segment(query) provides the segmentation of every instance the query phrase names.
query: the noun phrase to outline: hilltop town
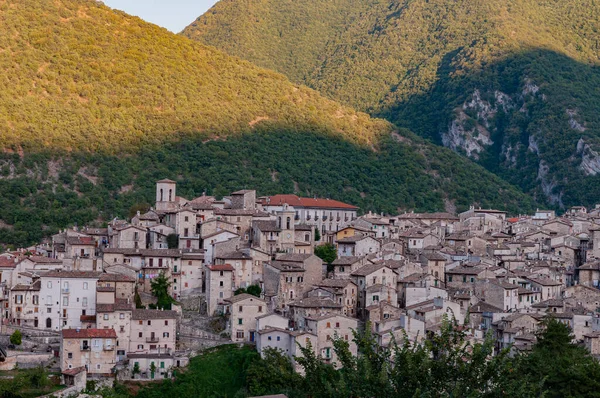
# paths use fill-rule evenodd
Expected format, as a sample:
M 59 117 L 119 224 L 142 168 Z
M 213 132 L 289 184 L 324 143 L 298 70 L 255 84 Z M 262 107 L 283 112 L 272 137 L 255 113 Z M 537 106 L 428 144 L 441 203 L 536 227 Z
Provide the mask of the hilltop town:
M 189 200 L 177 195 L 177 182 L 162 179 L 156 183 L 156 202 L 147 212 L 139 212 L 130 220 L 113 219 L 105 228 L 79 227 L 64 230 L 38 245 L 0 254 L 2 334 L 6 337 L 18 330 L 24 335 L 23 344 L 0 351 L 2 370 L 46 363 L 59 367 L 69 391 L 82 391 L 87 378 L 166 379 L 205 348 L 233 342 L 254 345 L 259 353 L 274 347 L 288 355 L 298 371 L 299 347 L 310 347 L 325 363 L 338 364 L 332 341 L 338 337 L 348 341 L 351 353 L 357 354 L 352 331 L 369 327 L 381 346 L 408 339 L 413 344 L 420 344 L 438 331 L 445 318 L 464 326 L 468 339 L 479 343 L 491 332 L 497 352 L 507 347 L 514 353 L 531 350 L 544 319 L 551 316 L 571 327 L 575 341 L 600 356 L 600 208 L 573 207 L 560 217 L 554 211 L 538 210 L 532 215 L 512 216 L 501 210 L 473 208 L 459 214 L 442 213 L 360 214 L 358 207 L 331 199 L 308 198 L 285 194 L 258 197 L 255 190 L 240 190 L 220 199 L 205 195 Z

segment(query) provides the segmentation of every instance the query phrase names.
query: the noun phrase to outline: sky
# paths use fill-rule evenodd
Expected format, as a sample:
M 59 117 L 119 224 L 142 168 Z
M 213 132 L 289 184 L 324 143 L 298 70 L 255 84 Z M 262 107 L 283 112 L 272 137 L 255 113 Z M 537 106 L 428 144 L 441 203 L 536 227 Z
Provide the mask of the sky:
M 104 4 L 112 8 L 121 10 L 131 15 L 137 16 L 147 21 L 166 28 L 174 33 L 178 33 L 217 2 L 217 0 L 102 0 Z

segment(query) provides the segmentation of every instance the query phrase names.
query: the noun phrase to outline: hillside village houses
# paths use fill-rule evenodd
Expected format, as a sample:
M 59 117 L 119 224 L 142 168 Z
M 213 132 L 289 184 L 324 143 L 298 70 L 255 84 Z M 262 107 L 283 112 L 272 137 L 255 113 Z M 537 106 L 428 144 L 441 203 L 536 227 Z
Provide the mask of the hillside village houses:
M 101 377 L 119 372 L 120 377 L 131 377 L 134 367 L 140 371 L 135 377 L 167 378 L 174 367 L 184 366 L 196 339 L 253 344 L 261 354 L 268 347 L 280 349 L 293 360 L 301 353 L 297 346 L 309 347 L 327 363 L 337 364 L 332 339 L 346 339 L 355 353 L 352 331 L 369 326 L 382 346 L 407 338 L 417 345 L 438 329 L 445 318 L 453 318 L 464 325 L 470 340 L 481 341 L 488 332 L 494 336 L 497 350 L 509 346 L 518 351 L 531 346 L 545 316 L 555 316 L 571 326 L 576 340 L 600 356 L 600 209 L 572 208 L 560 217 L 553 211 L 538 210 L 534 215 L 509 216 L 505 211 L 473 207 L 459 214 L 406 212 L 398 215 L 358 214 L 358 207 L 331 199 L 306 198 L 285 194 L 257 198 L 255 190 L 240 190 L 220 199 L 205 195 L 189 200 L 177 195 L 177 182 L 163 179 L 157 182 L 155 206 L 129 220 L 113 219 L 103 228 L 73 228 L 61 231 L 46 244 L 24 250 L 0 254 L 1 316 L 4 331 L 19 329 L 58 336 L 62 342 L 57 349 L 62 370 L 72 373 L 84 368 L 89 377 Z M 170 310 L 155 309 L 151 283 L 159 277 L 167 278 L 169 295 L 176 301 Z M 314 249 L 323 244 L 333 244 L 338 258 L 326 265 Z M 212 320 L 224 320 L 219 330 L 207 329 Z

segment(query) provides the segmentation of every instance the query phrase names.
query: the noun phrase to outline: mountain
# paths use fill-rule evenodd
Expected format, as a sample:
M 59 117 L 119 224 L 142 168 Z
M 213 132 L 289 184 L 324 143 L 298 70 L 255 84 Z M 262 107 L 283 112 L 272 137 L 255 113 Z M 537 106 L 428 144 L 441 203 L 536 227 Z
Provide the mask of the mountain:
M 205 192 L 221 196 L 243 187 L 257 189 L 260 196 L 279 192 L 326 196 L 355 203 L 363 210 L 383 211 L 464 209 L 473 203 L 499 207 L 515 212 L 534 208 L 535 203 L 518 189 L 450 151 L 430 144 L 412 133 L 325 98 L 305 86 L 290 83 L 283 75 L 267 70 L 109 8 L 94 0 L 16 0 L 0 2 L 0 237 L 0 243 L 26 245 L 71 224 L 103 223 L 114 217 L 126 217 L 137 205 L 154 202 L 154 182 L 165 177 L 179 181 L 178 193 L 191 198 Z
M 382 117 L 469 157 L 503 178 L 537 197 L 559 207 L 577 204 L 594 205 L 600 196 L 600 92 L 596 88 L 600 82 L 598 31 L 600 27 L 600 3 L 593 0 L 375 0 L 345 0 L 308 2 L 263 0 L 222 0 L 182 32 L 186 36 L 214 46 L 231 54 L 284 73 L 296 82 L 306 84 L 327 96 L 375 116 Z

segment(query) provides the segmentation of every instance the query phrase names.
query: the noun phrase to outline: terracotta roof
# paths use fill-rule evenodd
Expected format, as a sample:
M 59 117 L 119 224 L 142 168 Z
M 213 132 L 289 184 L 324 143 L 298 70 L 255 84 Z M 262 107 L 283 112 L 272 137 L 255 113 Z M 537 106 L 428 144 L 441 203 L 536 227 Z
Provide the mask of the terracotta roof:
M 388 268 L 383 264 L 369 264 L 371 265 L 366 265 L 360 268 L 351 274 L 351 275 L 356 276 L 366 276 L 382 268 Z M 392 269 L 390 271 L 393 273 Z
M 361 257 L 353 256 L 343 256 L 338 258 L 332 262 L 332 265 L 336 266 L 337 265 L 351 265 L 361 260 Z
M 101 272 L 89 271 L 75 271 L 55 270 L 51 270 L 53 271 L 48 271 L 40 274 L 41 277 L 64 278 L 89 278 L 93 279 L 98 278 L 103 274 Z
M 345 209 L 356 210 L 359 208 L 358 207 L 338 201 L 330 199 L 308 198 L 299 197 L 292 194 L 281 194 L 279 195 L 275 195 L 263 200 L 263 205 L 281 205 L 286 203 L 291 206 L 295 207 L 318 208 Z
M 345 287 L 349 284 L 355 284 L 352 280 L 348 279 L 325 279 L 318 283 L 317 282 L 317 286 L 323 287 L 338 288 L 343 288 Z
M 277 256 L 276 260 L 290 262 L 303 262 L 309 258 L 313 256 L 313 254 L 290 253 L 289 253 L 288 254 L 284 254 L 279 256 Z
M 274 220 L 263 220 L 261 221 L 254 221 L 252 224 L 253 227 L 258 229 L 262 232 L 279 232 L 282 230 L 277 226 L 277 222 Z
M 62 339 L 88 338 L 118 338 L 114 329 L 62 329 Z
M 295 263 L 289 263 L 281 261 L 275 260 L 274 260 L 270 262 L 271 266 L 283 272 L 305 272 L 305 269 L 301 266 Z
M 119 311 L 129 311 L 133 310 L 133 304 L 128 303 L 126 299 L 116 299 L 114 304 L 96 304 L 96 312 L 99 313 Z
M 16 261 L 15 263 L 15 258 L 1 257 L 0 258 L 0 267 L 3 268 L 15 268 L 17 263 Z
M 164 319 L 177 319 L 177 311 L 167 310 L 141 309 L 136 309 L 132 311 L 132 320 L 141 320 Z
M 239 260 L 246 259 L 251 259 L 253 258 L 249 255 L 241 251 L 233 251 L 235 252 L 231 252 L 216 256 L 215 257 L 215 258 L 224 259 L 241 259 Z
M 446 219 L 451 220 L 458 220 L 459 218 L 453 214 L 441 212 L 435 213 L 407 213 L 399 215 L 398 218 L 405 219 L 433 219 L 442 220 Z
M 106 282 L 135 282 L 135 279 L 126 275 L 123 274 L 103 273 L 100 277 L 99 281 Z
M 229 264 L 222 264 L 218 265 L 207 265 L 208 268 L 212 271 L 233 271 L 235 270 L 233 266 Z
M 318 297 L 309 297 L 289 303 L 290 308 L 291 307 L 316 308 L 340 308 L 343 306 L 335 302 L 330 298 Z
M 76 236 L 74 237 L 67 237 L 66 240 L 68 244 L 73 245 L 95 245 L 95 241 L 92 237 L 88 237 L 82 236 L 80 237 Z
M 80 317 L 80 321 L 83 322 L 96 322 L 96 315 L 81 315 Z
M 78 367 L 64 370 L 62 373 L 62 374 L 70 376 L 74 376 L 82 372 L 85 372 L 86 370 L 85 366 L 80 366 L 82 367 Z
M 361 234 L 355 234 L 354 236 L 346 237 L 338 240 L 337 242 L 340 243 L 355 243 L 364 239 L 369 238 L 369 236 Z
M 224 300 L 233 304 L 247 299 L 254 300 L 255 300 L 264 304 L 266 302 L 265 301 L 253 295 L 245 293 L 242 293 L 229 298 Z

